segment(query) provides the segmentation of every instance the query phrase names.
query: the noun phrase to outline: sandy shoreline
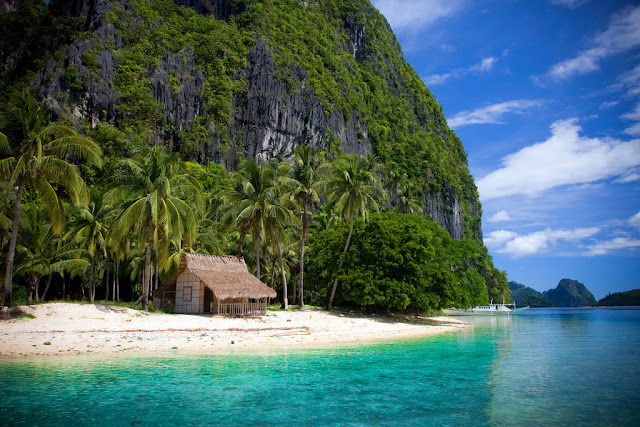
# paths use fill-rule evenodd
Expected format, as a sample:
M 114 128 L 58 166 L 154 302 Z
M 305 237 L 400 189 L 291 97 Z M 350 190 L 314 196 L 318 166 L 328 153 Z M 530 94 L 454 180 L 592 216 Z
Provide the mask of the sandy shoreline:
M 54 303 L 19 308 L 23 314 L 19 317 L 0 319 L 0 357 L 69 355 L 74 354 L 98 354 L 178 352 L 216 353 L 239 349 L 248 350 L 287 348 L 309 348 L 419 337 L 459 330 L 465 327 L 464 323 L 454 319 L 443 317 L 428 318 L 418 317 L 401 319 L 374 315 L 365 317 L 310 308 L 298 311 L 270 311 L 266 317 L 246 319 L 216 316 L 176 315 L 147 313 L 115 306 Z

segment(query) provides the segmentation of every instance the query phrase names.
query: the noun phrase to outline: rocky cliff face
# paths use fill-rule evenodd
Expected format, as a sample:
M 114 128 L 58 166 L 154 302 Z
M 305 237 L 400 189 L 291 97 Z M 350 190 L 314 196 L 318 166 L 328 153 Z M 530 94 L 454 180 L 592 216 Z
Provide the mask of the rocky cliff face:
M 546 291 L 541 294 L 541 297 L 548 300 L 556 306 L 559 307 L 574 307 L 589 306 L 593 305 L 596 301 L 593 295 L 585 286 L 585 285 L 575 280 L 566 279 L 562 279 L 556 288 Z
M 309 73 L 314 72 L 292 62 L 287 69 L 278 68 L 274 59 L 274 44 L 259 34 L 252 34 L 255 42 L 248 52 L 244 68 L 235 71 L 234 79 L 246 81 L 245 89 L 233 94 L 229 123 L 207 123 L 204 128 L 225 127 L 228 138 L 222 138 L 220 132 L 211 132 L 206 142 L 200 145 L 198 161 L 203 162 L 213 161 L 234 169 L 239 154 L 266 161 L 281 156 L 288 157 L 299 144 L 308 143 L 329 150 L 339 145 L 343 152 L 363 154 L 374 152 L 375 142 L 360 109 L 356 108 L 349 114 L 329 109 L 315 93 L 309 82 Z M 106 0 L 59 0 L 51 2 L 57 13 L 80 20 L 85 31 L 84 35 L 66 46 L 63 59 L 51 59 L 31 83 L 39 87 L 39 94 L 59 115 L 71 111 L 75 117 L 87 119 L 94 128 L 100 121 L 118 125 L 123 118 L 118 107 L 123 101 L 114 84 L 119 65 L 116 53 L 123 45 L 122 37 L 106 17 L 115 4 Z M 150 93 L 161 109 L 161 129 L 153 135 L 151 143 L 162 144 L 174 149 L 179 145 L 181 132 L 188 130 L 202 113 L 205 78 L 202 71 L 204 64 L 197 64 L 192 49 L 186 46 L 180 52 L 164 52 L 154 64 L 145 64 Z M 370 32 L 366 22 L 352 14 L 346 14 L 339 32 L 347 35 L 343 50 L 357 61 L 379 61 L 389 69 L 382 82 L 393 94 L 407 98 L 407 106 L 427 132 L 438 136 L 445 144 L 450 143 L 450 136 L 443 114 L 424 107 L 414 89 L 407 89 L 400 71 L 388 59 L 372 48 Z M 481 212 L 475 187 L 465 189 L 466 196 L 447 182 L 439 182 L 435 189 L 424 191 L 424 210 L 458 240 L 466 235 L 481 239 L 480 220 Z M 225 21 L 246 9 L 250 1 L 214 0 L 175 0 L 176 4 L 192 8 L 201 14 Z M 368 1 L 361 1 L 360 14 L 378 14 Z M 391 50 L 400 60 L 405 61 L 396 41 Z M 280 76 L 284 73 L 298 83 L 294 89 Z M 125 0 L 116 4 L 119 9 L 127 11 L 133 6 Z M 10 11 L 15 5 L 7 0 L 0 7 Z M 317 7 L 316 2 L 299 2 L 304 7 Z M 383 19 L 385 27 L 382 31 L 392 31 Z M 431 179 L 425 177 L 423 181 L 427 187 Z M 5 69 L 12 64 L 6 63 L 1 65 Z

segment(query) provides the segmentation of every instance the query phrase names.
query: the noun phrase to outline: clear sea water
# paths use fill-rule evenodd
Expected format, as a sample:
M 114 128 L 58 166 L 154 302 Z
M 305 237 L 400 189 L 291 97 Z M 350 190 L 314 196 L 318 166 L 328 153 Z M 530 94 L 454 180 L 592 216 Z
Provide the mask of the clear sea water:
M 545 425 L 597 425 L 640 426 L 640 309 L 533 309 L 512 318 L 467 318 L 477 325 L 463 331 L 415 340 L 317 350 L 292 350 L 216 355 L 168 355 L 148 357 L 100 357 L 78 356 L 55 358 L 0 359 L 0 425 L 200 425 L 223 424 L 248 425 L 406 425 L 410 426 Z

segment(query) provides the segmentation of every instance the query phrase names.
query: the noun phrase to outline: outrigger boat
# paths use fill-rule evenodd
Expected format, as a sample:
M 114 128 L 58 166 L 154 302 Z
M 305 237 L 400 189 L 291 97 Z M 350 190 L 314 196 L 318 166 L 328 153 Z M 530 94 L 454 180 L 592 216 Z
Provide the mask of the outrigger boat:
M 442 310 L 444 315 L 449 316 L 507 316 L 519 313 L 529 308 L 529 307 L 516 308 L 516 304 L 494 304 L 491 301 L 491 304 L 487 306 L 476 306 L 475 308 L 461 309 L 451 308 Z

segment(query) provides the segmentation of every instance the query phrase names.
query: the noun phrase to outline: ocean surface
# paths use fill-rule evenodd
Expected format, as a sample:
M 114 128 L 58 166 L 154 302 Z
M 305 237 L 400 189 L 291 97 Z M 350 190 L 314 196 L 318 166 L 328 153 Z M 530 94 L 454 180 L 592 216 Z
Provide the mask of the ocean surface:
M 518 425 L 595 425 L 640 426 L 640 308 L 591 308 L 587 309 L 532 309 L 511 318 L 465 318 L 476 326 L 452 333 L 415 340 L 317 350 L 286 350 L 220 355 L 172 355 L 136 357 L 75 356 L 55 358 L 0 359 L 0 425 L 198 425 L 221 424 L 250 425 L 331 425 L 358 426 L 381 425 L 437 426 Z

